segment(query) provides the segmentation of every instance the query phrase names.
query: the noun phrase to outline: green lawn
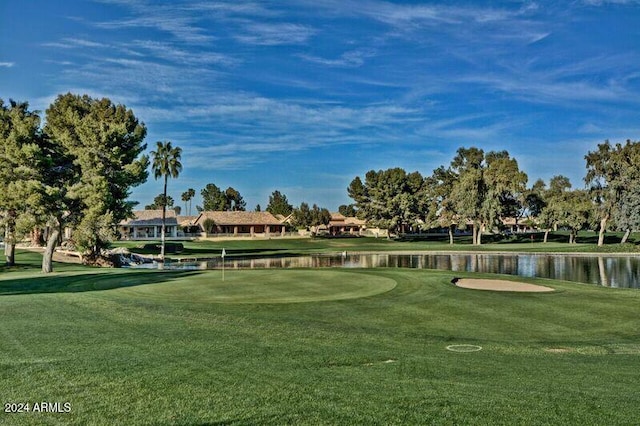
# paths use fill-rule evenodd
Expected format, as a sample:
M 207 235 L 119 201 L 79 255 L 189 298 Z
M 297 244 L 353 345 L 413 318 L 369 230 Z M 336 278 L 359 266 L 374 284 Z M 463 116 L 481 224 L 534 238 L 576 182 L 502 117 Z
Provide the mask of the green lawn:
M 557 292 L 545 294 L 496 293 L 461 289 L 450 284 L 451 272 L 393 269 L 359 270 L 226 270 L 224 283 L 220 271 L 189 272 L 91 269 L 74 265 L 56 265 L 56 273 L 45 277 L 37 271 L 38 255 L 18 253 L 19 267 L 0 267 L 0 387 L 3 402 L 70 402 L 72 413 L 0 413 L 0 423 L 14 425 L 65 424 L 213 425 L 218 424 L 607 424 L 636 424 L 640 415 L 640 330 L 638 290 L 623 290 L 546 280 L 527 280 L 556 288 Z M 477 344 L 483 350 L 466 353 L 449 351 L 448 345 Z
M 367 251 L 372 252 L 395 251 L 486 251 L 548 253 L 552 252 L 593 253 L 605 253 L 636 252 L 640 251 L 640 246 L 635 233 L 630 239 L 630 243 L 623 245 L 619 244 L 622 234 L 608 234 L 605 247 L 597 247 L 597 233 L 584 231 L 579 233 L 578 244 L 568 245 L 568 232 L 552 233 L 548 243 L 542 243 L 543 233 L 535 234 L 533 243 L 529 234 L 509 237 L 487 236 L 481 246 L 472 246 L 470 237 L 456 237 L 456 244 L 449 245 L 445 234 L 440 238 L 393 240 L 369 237 L 357 238 L 284 238 L 264 239 L 258 238 L 251 240 L 246 239 L 213 241 L 180 241 L 185 250 L 177 254 L 167 254 L 171 258 L 199 258 L 218 257 L 224 247 L 228 256 L 261 256 L 300 255 L 322 253 L 333 253 L 345 251 Z M 147 241 L 119 241 L 113 246 L 126 247 L 140 254 L 159 254 L 159 249 L 148 248 L 144 250 L 143 245 L 154 243 Z

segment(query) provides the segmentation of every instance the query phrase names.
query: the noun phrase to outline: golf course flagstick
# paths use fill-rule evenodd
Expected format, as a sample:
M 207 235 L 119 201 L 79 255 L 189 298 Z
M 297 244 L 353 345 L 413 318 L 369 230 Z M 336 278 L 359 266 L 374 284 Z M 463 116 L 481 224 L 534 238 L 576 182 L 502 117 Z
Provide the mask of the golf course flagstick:
M 225 263 L 224 259 L 226 255 L 226 252 L 224 248 L 223 247 L 221 255 L 222 261 L 222 281 L 224 281 L 224 269 Z

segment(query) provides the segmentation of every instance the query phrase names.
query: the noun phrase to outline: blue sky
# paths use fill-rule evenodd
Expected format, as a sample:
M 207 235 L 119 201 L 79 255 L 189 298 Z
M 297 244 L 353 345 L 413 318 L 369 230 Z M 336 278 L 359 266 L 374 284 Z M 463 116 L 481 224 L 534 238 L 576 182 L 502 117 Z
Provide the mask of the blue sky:
M 615 142 L 640 139 L 640 1 L 603 1 L 406 2 L 367 0 L 234 1 L 68 0 L 0 1 L 0 98 L 30 102 L 32 108 L 44 111 L 58 94 L 69 92 L 109 98 L 128 107 L 147 125 L 149 150 L 159 140 L 169 140 L 183 148 L 183 174 L 169 183 L 169 193 L 177 200 L 189 186 L 199 192 L 208 183 L 239 189 L 249 207 L 266 206 L 270 192 L 280 189 L 293 204 L 316 203 L 331 210 L 350 202 L 345 189 L 353 178 L 371 169 L 398 167 L 428 175 L 440 165 L 448 165 L 459 146 L 476 146 L 488 150 L 509 150 L 529 177 L 529 183 L 563 173 L 579 188 L 585 173 L 584 155 L 606 139 Z M 131 198 L 147 205 L 161 190 L 161 182 L 150 180 L 134 190 Z

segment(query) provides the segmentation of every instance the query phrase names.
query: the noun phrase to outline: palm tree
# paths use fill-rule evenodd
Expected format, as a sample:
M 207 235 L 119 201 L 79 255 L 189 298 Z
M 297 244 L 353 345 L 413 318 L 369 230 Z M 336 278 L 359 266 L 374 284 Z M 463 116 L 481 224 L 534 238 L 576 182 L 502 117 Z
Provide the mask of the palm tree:
M 157 151 L 150 151 L 153 159 L 152 167 L 155 179 L 162 177 L 164 178 L 164 188 L 163 190 L 164 200 L 167 200 L 167 184 L 169 176 L 177 178 L 182 169 L 182 165 L 180 161 L 182 149 L 178 147 L 173 147 L 170 141 L 157 141 Z M 164 261 L 165 249 L 165 237 L 166 201 L 162 206 L 162 219 L 161 242 L 161 251 L 160 255 L 161 261 Z
M 186 192 L 182 193 L 182 199 L 185 203 L 185 211 L 188 216 L 192 215 L 191 214 L 191 200 L 195 195 L 195 191 L 193 188 L 189 188 Z M 189 207 L 187 210 L 187 202 L 189 202 Z

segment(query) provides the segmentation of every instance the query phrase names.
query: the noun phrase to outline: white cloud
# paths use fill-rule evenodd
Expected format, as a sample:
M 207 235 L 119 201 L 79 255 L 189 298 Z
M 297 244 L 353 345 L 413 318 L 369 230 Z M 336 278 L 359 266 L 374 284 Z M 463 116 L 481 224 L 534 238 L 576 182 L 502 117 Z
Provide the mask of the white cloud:
M 246 16 L 259 16 L 263 17 L 268 16 L 276 16 L 278 13 L 268 9 L 262 4 L 254 2 L 216 1 L 214 2 L 208 1 L 202 2 L 191 2 L 183 6 L 184 10 L 189 10 L 199 14 L 215 13 L 226 16 L 235 16 L 239 15 Z
M 141 16 L 128 19 L 124 19 L 115 21 L 106 21 L 93 24 L 98 28 L 116 30 L 126 27 L 137 28 L 153 28 L 173 35 L 176 39 L 191 43 L 199 43 L 199 44 L 211 42 L 215 38 L 206 33 L 206 30 L 196 25 L 198 17 L 182 16 L 177 13 L 173 9 L 160 7 L 153 7 L 150 14 L 148 10 L 140 14 Z
M 310 62 L 317 63 L 323 65 L 341 67 L 359 67 L 363 65 L 367 59 L 376 55 L 375 49 L 360 49 L 358 50 L 354 50 L 348 51 L 342 54 L 339 59 L 328 59 L 310 55 L 302 54 L 298 56 Z
M 305 25 L 286 23 L 271 23 L 247 22 L 242 26 L 244 33 L 235 34 L 234 38 L 239 41 L 246 44 L 265 45 L 303 44 L 312 36 L 316 33 L 316 30 Z
M 16 64 L 13 62 L 0 62 L 0 67 L 4 67 L 9 68 L 13 67 Z
M 323 7 L 331 13 L 337 15 L 349 15 L 364 16 L 396 27 L 403 28 L 414 25 L 451 24 L 488 23 L 506 21 L 534 12 L 538 9 L 533 3 L 525 3 L 518 9 L 495 8 L 476 6 L 455 6 L 447 3 L 435 4 L 402 4 L 376 0 L 329 0 L 321 2 L 313 2 L 313 4 Z
M 594 6 L 599 6 L 611 4 L 626 5 L 638 5 L 640 4 L 640 0 L 582 0 L 583 3 L 587 5 Z
M 613 81 L 602 84 L 593 83 L 592 81 L 577 79 L 573 81 L 566 81 L 550 79 L 534 73 L 525 76 L 505 73 L 497 74 L 485 74 L 460 78 L 460 82 L 472 83 L 491 87 L 529 102 L 556 104 L 564 104 L 568 102 L 583 101 L 618 102 L 625 102 L 638 103 L 637 96 L 634 100 L 625 88 L 618 85 Z
M 89 40 L 76 38 L 64 38 L 59 41 L 55 42 L 48 42 L 41 44 L 46 47 L 51 47 L 64 49 L 85 48 L 104 48 L 109 47 L 109 45 Z
M 602 128 L 597 125 L 593 123 L 586 123 L 579 128 L 578 127 L 578 132 L 581 133 L 593 134 L 602 132 Z
M 154 58 L 162 59 L 181 64 L 209 64 L 232 65 L 239 61 L 227 55 L 222 54 L 207 50 L 203 51 L 190 49 L 182 49 L 169 42 L 162 42 L 151 40 L 135 40 L 128 44 L 129 48 L 139 49 L 146 52 Z

